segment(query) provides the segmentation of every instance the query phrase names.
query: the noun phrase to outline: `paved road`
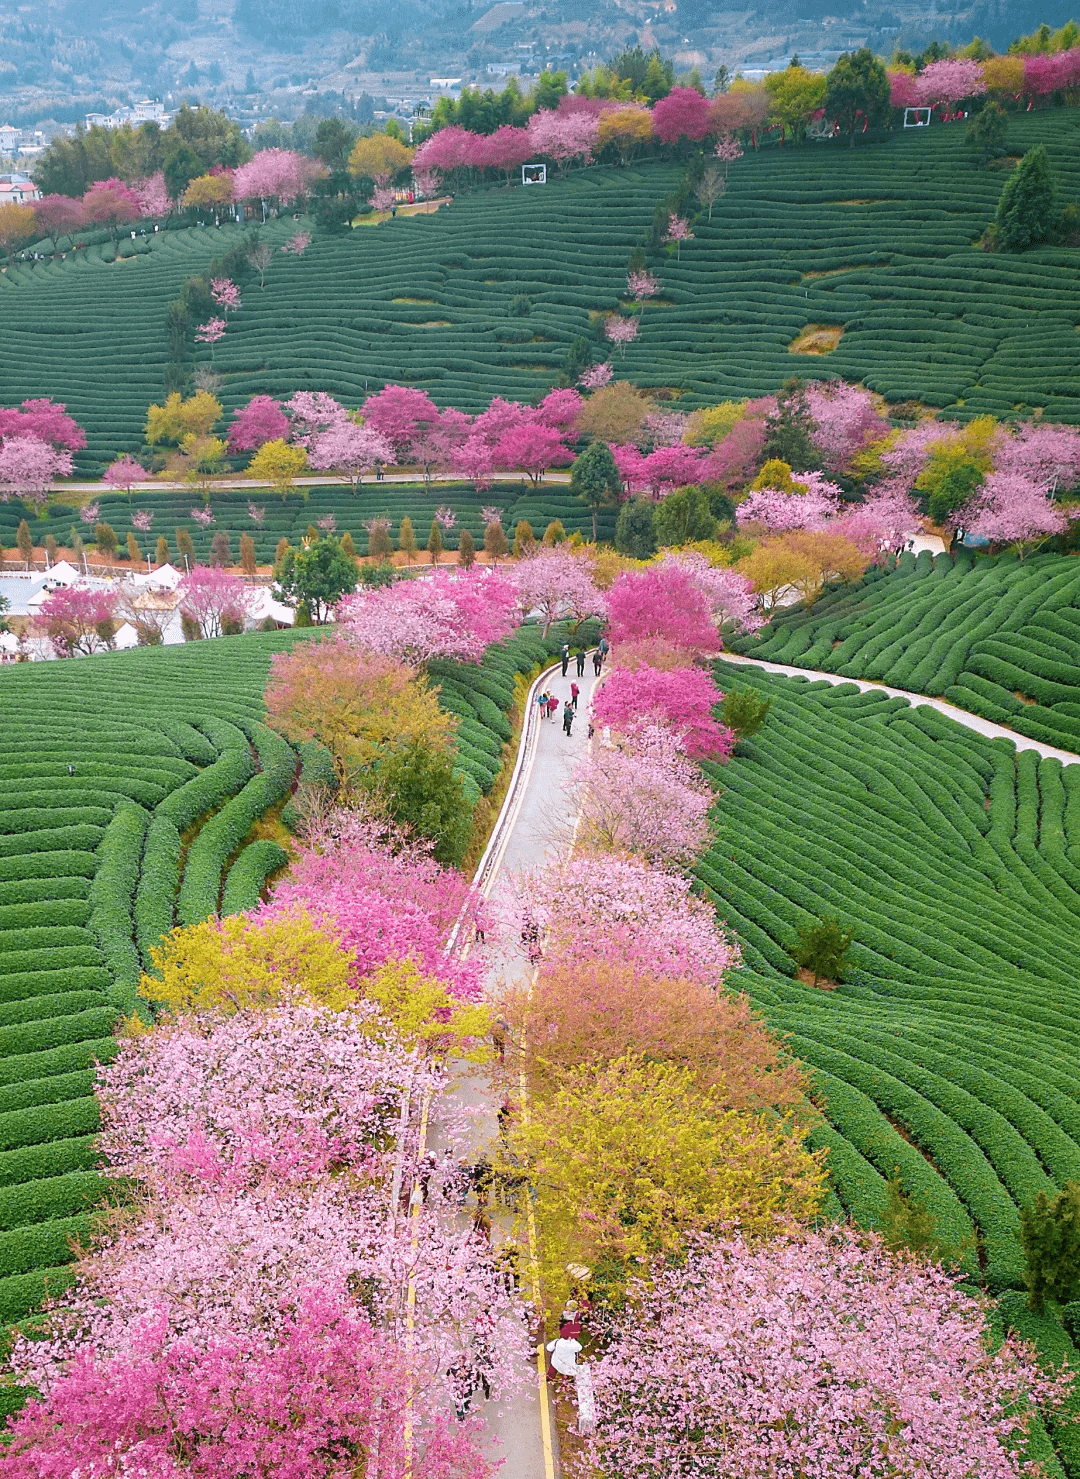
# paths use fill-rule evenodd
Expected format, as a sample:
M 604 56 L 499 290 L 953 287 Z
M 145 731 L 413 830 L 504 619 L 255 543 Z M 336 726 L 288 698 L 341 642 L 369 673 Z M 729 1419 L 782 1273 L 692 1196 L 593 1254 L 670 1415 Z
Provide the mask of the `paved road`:
M 270 496 L 274 491 L 263 481 L 239 477 L 215 479 L 209 486 L 210 495 L 219 490 L 258 489 Z M 98 481 L 66 481 L 53 484 L 49 493 L 57 495 L 72 491 L 101 493 L 126 491 Z M 189 482 L 153 479 L 132 484 L 132 492 L 145 492 L 186 490 L 198 493 Z M 379 481 L 369 476 L 361 485 L 365 490 L 376 489 L 383 484 L 400 483 L 417 484 L 423 482 L 423 474 L 418 471 L 387 474 Z M 349 479 L 341 475 L 314 475 L 296 477 L 295 486 L 347 486 Z M 470 480 L 460 474 L 440 473 L 432 475 L 431 482 L 459 484 Z M 530 484 L 527 476 L 513 469 L 492 474 L 501 481 L 512 481 L 517 477 L 526 488 Z M 547 471 L 540 483 L 570 483 L 570 474 L 555 471 Z
M 533 871 L 571 845 L 576 814 L 573 772 L 587 748 L 587 705 L 595 683 L 590 655 L 585 676 L 577 680 L 573 659 L 565 680 L 558 669 L 543 675 L 538 685 L 568 701 L 571 681 L 579 682 L 578 715 L 569 738 L 563 733 L 561 704 L 557 719 L 541 719 L 534 702 L 523 738 L 524 754 L 521 782 L 508 800 L 504 827 L 496 829 L 500 840 L 495 864 L 484 880 L 485 893 L 493 894 L 515 874 Z M 492 1454 L 504 1460 L 503 1479 L 553 1479 L 559 1472 L 557 1448 L 541 1365 L 536 1362 L 528 1389 L 512 1400 L 489 1404 L 485 1413 L 493 1437 Z M 461 1100 L 479 1113 L 473 1134 L 473 1150 L 478 1151 L 497 1136 L 497 1103 L 484 1076 L 463 1074 L 457 1087 Z M 531 968 L 511 935 L 500 949 L 491 951 L 488 974 L 488 992 L 494 996 L 503 982 L 527 982 Z
M 770 672 L 817 681 L 824 681 L 836 686 L 853 683 L 862 691 L 881 691 L 891 696 L 904 698 L 914 706 L 929 706 L 973 731 L 989 738 L 1004 738 L 1013 742 L 1018 750 L 1036 750 L 1043 758 L 1056 758 L 1064 765 L 1080 763 L 1080 755 L 1038 742 L 1007 727 L 991 722 L 940 699 L 895 688 L 876 681 L 851 679 L 834 673 L 806 669 L 725 652 L 722 661 L 759 667 Z

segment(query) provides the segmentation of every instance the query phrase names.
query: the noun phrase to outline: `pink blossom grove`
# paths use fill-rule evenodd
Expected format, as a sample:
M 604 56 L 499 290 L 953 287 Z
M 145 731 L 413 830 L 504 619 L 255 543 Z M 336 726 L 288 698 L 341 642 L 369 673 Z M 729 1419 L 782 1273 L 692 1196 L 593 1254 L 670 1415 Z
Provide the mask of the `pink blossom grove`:
M 686 754 L 693 758 L 728 759 L 733 751 L 735 735 L 713 717 L 713 709 L 724 700 L 711 675 L 701 667 L 686 667 L 663 671 L 642 664 L 632 672 L 616 666 L 593 698 L 591 711 L 595 722 L 622 736 L 632 736 L 643 727 L 661 724 L 670 731 Z
M 494 573 L 475 569 L 471 571 L 437 572 L 429 579 L 401 583 L 344 597 L 338 608 L 338 622 L 361 647 L 420 665 L 439 655 L 477 663 L 488 646 L 508 636 L 517 623 L 518 592 L 513 584 Z
M 1041 1375 L 1030 1352 L 1008 1341 L 997 1350 L 988 1338 L 985 1302 L 960 1291 L 952 1277 L 933 1265 L 889 1254 L 875 1237 L 838 1229 L 825 1233 L 801 1232 L 750 1245 L 736 1236 L 696 1251 L 684 1267 L 667 1269 L 632 1301 L 594 1372 L 599 1420 L 589 1453 L 601 1474 L 641 1479 L 660 1473 L 702 1476 L 706 1479 L 773 1479 L 779 1475 L 860 1475 L 880 1479 L 934 1475 L 938 1479 L 1014 1479 L 1028 1471 L 1017 1449 L 1031 1401 L 1061 1402 L 1064 1386 Z

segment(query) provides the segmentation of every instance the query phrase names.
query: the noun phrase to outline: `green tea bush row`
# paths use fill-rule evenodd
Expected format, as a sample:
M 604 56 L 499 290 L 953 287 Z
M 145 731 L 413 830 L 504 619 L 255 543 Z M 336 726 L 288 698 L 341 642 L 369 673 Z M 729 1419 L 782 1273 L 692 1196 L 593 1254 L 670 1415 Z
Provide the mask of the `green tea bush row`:
M 114 979 L 109 995 L 116 1005 L 128 1011 L 133 1008 L 140 970 L 139 956 L 134 943 L 133 905 L 144 841 L 149 821 L 148 812 L 133 804 L 126 804 L 119 809 L 106 831 L 99 850 L 100 860 L 90 891 L 90 923 Z
M 244 848 L 228 872 L 222 893 L 222 916 L 238 913 L 255 908 L 259 904 L 268 876 L 286 865 L 290 855 L 277 843 L 268 839 L 254 841 Z

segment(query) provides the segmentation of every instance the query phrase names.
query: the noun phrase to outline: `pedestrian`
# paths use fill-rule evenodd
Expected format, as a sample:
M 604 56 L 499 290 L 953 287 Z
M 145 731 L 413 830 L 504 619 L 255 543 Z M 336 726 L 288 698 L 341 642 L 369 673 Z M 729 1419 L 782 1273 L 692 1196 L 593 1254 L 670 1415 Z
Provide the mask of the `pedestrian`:
M 571 704 L 576 713 L 578 702 L 578 698 L 580 690 L 577 682 L 571 682 L 570 688 L 571 696 Z
M 590 721 L 588 725 L 587 737 L 590 741 L 594 736 L 595 728 L 594 724 Z
M 491 1388 L 489 1377 L 495 1368 L 488 1331 L 479 1322 L 473 1344 L 474 1370 L 486 1400 L 490 1400 Z
M 73 763 L 68 762 L 68 771 L 69 777 L 73 777 L 75 774 L 75 769 Z
M 584 676 L 585 663 L 586 657 L 586 649 L 582 645 L 578 651 L 576 657 L 577 677 Z
M 561 649 L 561 664 L 562 676 L 566 678 L 570 657 L 570 647 L 568 642 L 563 642 Z
M 519 1247 L 514 1239 L 506 1238 L 495 1256 L 495 1266 L 501 1276 L 508 1296 L 512 1296 L 519 1284 Z
M 543 718 L 547 713 L 547 707 L 550 697 L 547 691 L 545 690 L 538 695 L 537 702 L 540 712 L 540 717 Z
M 493 1170 L 490 1160 L 482 1154 L 471 1169 L 471 1184 L 476 1196 L 478 1208 L 486 1208 L 494 1176 Z
M 450 1381 L 456 1415 L 459 1421 L 464 1421 L 469 1409 L 476 1383 L 472 1367 L 463 1353 L 447 1370 L 446 1374 Z
M 602 656 L 602 660 L 606 661 L 610 651 L 610 647 L 606 636 L 601 636 L 599 643 L 599 650 Z
M 581 1342 L 572 1336 L 560 1333 L 559 1337 L 546 1345 L 547 1352 L 551 1352 L 548 1371 L 549 1378 L 555 1374 L 574 1378 L 577 1368 L 576 1356 L 582 1349 Z
M 599 678 L 603 661 L 603 658 L 598 648 L 593 656 L 594 675 Z
M 492 1229 L 491 1221 L 486 1206 L 479 1206 L 474 1214 L 472 1226 L 472 1232 L 482 1242 L 490 1245 Z
M 505 1061 L 506 1035 L 509 1028 L 507 1022 L 501 1016 L 494 1020 L 491 1034 L 494 1050 L 500 1062 Z
M 575 712 L 568 700 L 564 706 L 563 717 L 563 725 L 564 731 L 567 736 L 571 736 L 573 720 L 575 716 Z
M 549 719 L 554 720 L 557 714 L 559 706 L 559 701 L 556 695 L 551 695 L 548 702 L 547 710 Z
M 497 1120 L 499 1132 L 501 1136 L 505 1136 L 510 1121 L 513 1117 L 515 1113 L 515 1107 L 509 1098 L 505 1098 L 502 1103 L 497 1113 Z
M 422 1200 L 425 1204 L 428 1200 L 428 1189 L 430 1180 L 435 1170 L 437 1159 L 434 1152 L 427 1152 L 420 1160 L 417 1170 L 417 1183 L 419 1187 Z

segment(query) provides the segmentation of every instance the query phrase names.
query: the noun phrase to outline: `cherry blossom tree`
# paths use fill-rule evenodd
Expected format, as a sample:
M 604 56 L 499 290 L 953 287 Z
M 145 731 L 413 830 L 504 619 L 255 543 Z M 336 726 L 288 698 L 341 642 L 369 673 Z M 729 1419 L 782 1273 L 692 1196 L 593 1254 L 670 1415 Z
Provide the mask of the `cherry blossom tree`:
M 115 239 L 120 222 L 139 219 L 141 213 L 140 197 L 122 180 L 112 178 L 92 183 L 83 196 L 82 203 L 86 218 L 90 222 L 109 226 Z
M 48 193 L 32 205 L 38 229 L 42 234 L 52 239 L 54 254 L 60 236 L 69 235 L 80 227 L 86 219 L 82 202 L 65 195 Z
M 719 650 L 721 642 L 707 602 L 688 572 L 676 569 L 663 569 L 654 566 L 640 571 L 625 571 L 617 577 L 606 598 L 610 640 L 617 656 L 619 644 L 656 638 L 686 653 L 687 657 Z
M 220 637 L 227 626 L 237 622 L 242 626 L 253 614 L 256 603 L 256 592 L 239 577 L 230 575 L 219 567 L 197 565 L 186 574 L 178 586 L 179 610 L 197 624 L 204 638 Z
M 495 464 L 523 471 L 535 487 L 549 467 L 565 465 L 572 461 L 572 454 L 565 444 L 562 433 L 554 427 L 545 424 L 538 419 L 530 418 L 502 435 L 495 450 Z
M 11 497 L 24 498 L 38 508 L 46 503 L 52 484 L 57 477 L 70 476 L 72 472 L 72 457 L 69 452 L 57 450 L 47 442 L 34 435 L 5 435 L 0 451 L 0 501 L 5 502 Z
M 434 194 L 441 186 L 440 177 L 445 174 L 458 175 L 470 164 L 478 136 L 458 125 L 450 125 L 437 131 L 416 150 L 413 160 L 414 178 L 417 172 L 427 177 L 435 186 Z
M 835 523 L 835 529 L 873 558 L 883 552 L 900 553 L 911 536 L 921 528 L 922 519 L 915 502 L 896 480 L 878 484 L 862 503 L 847 506 Z
M 915 78 L 915 91 L 919 104 L 926 106 L 950 106 L 961 100 L 985 93 L 986 83 L 981 64 L 971 59 L 957 58 L 946 58 L 929 63 Z
M 537 545 L 519 564 L 514 573 L 518 604 L 524 617 L 534 612 L 543 620 L 545 637 L 553 622 L 568 619 L 579 622 L 588 616 L 603 613 L 604 598 L 595 585 L 589 564 L 566 545 Z
M 546 932 L 543 943 L 545 962 L 569 961 L 580 971 L 590 960 L 616 960 L 661 975 L 684 977 L 718 991 L 727 971 L 740 965 L 739 946 L 723 932 L 712 905 L 691 893 L 691 880 L 680 873 L 652 866 L 643 860 L 581 850 L 519 880 L 503 899 L 502 909 L 516 920 L 534 921 Z
M 358 424 L 347 417 L 337 421 L 314 436 L 309 456 L 310 465 L 317 470 L 341 469 L 355 491 L 362 481 L 364 474 L 393 461 L 395 454 L 393 445 L 389 439 L 371 426 Z
M 675 734 L 664 725 L 638 724 L 632 737 L 593 744 L 573 775 L 581 790 L 578 839 L 589 848 L 641 855 L 652 863 L 686 865 L 708 847 L 711 834 L 707 815 L 715 797 L 699 768 L 688 760 Z
M 57 448 L 74 452 L 86 447 L 86 434 L 66 411 L 65 405 L 42 398 L 24 400 L 18 408 L 0 408 L 0 437 L 33 436 Z
M 110 648 L 115 634 L 115 598 L 108 592 L 80 586 L 58 587 L 39 606 L 37 621 L 49 639 L 56 657 L 61 658 L 88 655 Z
M 409 580 L 347 596 L 338 606 L 337 622 L 360 647 L 420 666 L 435 657 L 452 657 L 461 661 L 478 662 L 488 646 L 507 637 L 517 624 L 517 593 L 512 582 L 480 570 L 462 571 L 439 570 L 424 580 Z
M 241 291 L 237 284 L 227 278 L 215 278 L 211 280 L 210 289 L 211 295 L 214 301 L 224 312 L 227 318 L 228 313 L 238 311 L 241 304 Z
M 141 532 L 149 532 L 152 527 L 155 513 L 151 510 L 136 510 L 132 515 L 132 524 L 134 528 Z
M 890 103 L 893 108 L 903 109 L 922 105 L 916 75 L 912 72 L 901 69 L 890 69 L 887 74 L 890 84 Z
M 890 429 L 888 422 L 879 415 L 870 392 L 839 380 L 811 381 L 806 388 L 807 405 L 814 423 L 811 439 L 813 446 L 821 455 L 826 469 L 835 472 L 846 470 L 853 457 L 871 444 L 887 436 Z
M 298 231 L 280 248 L 283 253 L 294 255 L 299 258 L 303 256 L 312 239 L 309 231 Z
M 577 418 L 583 404 L 583 399 L 579 392 L 572 388 L 562 388 L 549 391 L 535 408 L 535 418 L 545 425 L 553 427 L 566 434 L 571 434 L 575 431 Z
M 348 419 L 348 412 L 334 397 L 325 392 L 300 391 L 294 394 L 284 407 L 292 426 L 292 441 L 310 451 L 316 438 L 322 433 Z
M 105 473 L 102 481 L 110 487 L 122 489 L 130 495 L 134 484 L 149 479 L 150 473 L 130 455 L 125 455 L 111 464 Z
M 664 145 L 675 144 L 682 136 L 698 142 L 711 132 L 713 127 L 709 100 L 694 87 L 676 86 L 664 97 L 657 100 L 652 109 L 652 127 L 654 136 Z
M 493 133 L 485 137 L 476 148 L 473 156 L 476 163 L 485 168 L 494 168 L 502 174 L 508 187 L 513 173 L 531 158 L 535 147 L 534 140 L 528 129 L 507 124 L 501 126 Z
M 475 923 L 486 920 L 486 905 L 461 872 L 438 865 L 425 845 L 398 842 L 388 847 L 375 826 L 359 813 L 338 813 L 293 864 L 287 876 L 276 885 L 270 902 L 258 910 L 257 919 L 275 919 L 302 909 L 352 954 L 351 978 L 358 984 L 375 974 L 387 961 L 413 958 L 423 974 L 437 979 L 456 1000 L 478 1000 L 483 994 L 484 963 L 474 954 L 464 959 L 446 943 L 459 918 L 471 934 Z
M 192 508 L 189 512 L 190 517 L 204 529 L 212 527 L 216 522 L 216 517 L 210 508 L 206 507 Z
M 956 523 L 968 533 L 985 538 L 992 544 L 1010 546 L 1022 561 L 1031 550 L 1053 535 L 1063 533 L 1070 523 L 1062 509 L 1054 504 L 1041 481 L 1012 472 L 995 471 L 990 473 L 974 498 L 955 515 Z
M 412 387 L 388 384 L 382 391 L 367 398 L 361 408 L 364 423 L 388 438 L 394 447 L 397 461 L 405 461 L 410 457 L 415 442 L 424 431 L 438 424 L 439 410 L 427 394 Z
M 1031 478 L 1051 493 L 1070 492 L 1080 484 L 1080 430 L 1057 422 L 1021 423 L 1013 428 L 1011 436 L 995 447 L 994 470 Z
M 496 465 L 495 454 L 496 444 L 483 435 L 475 432 L 454 448 L 451 455 L 451 464 L 455 472 L 471 481 L 478 492 L 490 489 Z
M 990 1338 L 985 1302 L 962 1291 L 945 1271 L 906 1256 L 890 1256 L 878 1239 L 842 1228 L 822 1232 L 787 1233 L 753 1245 L 736 1236 L 697 1249 L 685 1263 L 662 1271 L 651 1288 L 640 1287 L 613 1328 L 609 1346 L 592 1371 L 599 1420 L 590 1455 L 602 1473 L 647 1479 L 659 1472 L 700 1475 L 709 1479 L 762 1479 L 779 1474 L 938 1476 L 942 1479 L 1016 1479 L 1028 1469 L 1018 1450 L 1027 1415 L 1040 1403 L 1060 1404 L 1064 1383 L 1043 1378 L 1029 1348 Z
M 256 525 L 260 526 L 264 523 L 266 511 L 265 506 L 259 506 L 249 501 L 248 508 L 248 512 L 249 516 Z
M 139 213 L 143 218 L 154 219 L 165 219 L 172 213 L 174 206 L 165 184 L 164 173 L 159 170 L 150 176 L 135 183 L 133 190 L 139 201 Z
M 655 275 L 644 270 L 631 270 L 627 276 L 627 290 L 630 297 L 643 305 L 647 301 L 658 294 L 662 286 L 661 282 Z
M 600 389 L 609 384 L 613 377 L 613 368 L 610 362 L 605 362 L 590 367 L 582 373 L 578 381 L 581 388 L 588 391 Z
M 669 213 L 667 229 L 662 239 L 666 244 L 675 244 L 677 251 L 677 260 L 681 259 L 681 244 L 694 238 L 688 220 L 674 213 Z
M 257 152 L 252 160 L 236 169 L 233 178 L 235 198 L 240 201 L 261 201 L 264 209 L 271 200 L 285 205 L 308 193 L 323 167 L 315 160 L 289 150 L 267 149 Z
M 228 445 L 230 452 L 235 453 L 255 451 L 267 442 L 289 437 L 290 423 L 280 404 L 269 395 L 260 394 L 251 398 L 246 405 L 235 412 L 228 435 Z
M 634 738 L 643 728 L 651 731 L 657 726 L 664 726 L 688 757 L 729 760 L 736 740 L 733 732 L 714 718 L 712 710 L 724 700 L 710 675 L 705 669 L 686 667 L 663 672 L 643 664 L 632 672 L 616 666 L 593 696 L 592 713 L 595 725 L 609 727 L 613 734 Z
M 610 342 L 619 346 L 621 355 L 625 357 L 626 346 L 637 339 L 639 331 L 639 324 L 636 318 L 627 318 L 614 313 L 606 318 L 604 324 L 604 335 Z
M 642 458 L 636 473 L 642 487 L 646 487 L 654 498 L 659 498 L 676 487 L 702 482 L 708 455 L 704 449 L 681 445 L 659 446 Z
M 821 530 L 839 508 L 839 489 L 816 474 L 804 473 L 799 475 L 799 483 L 807 488 L 805 492 L 789 492 L 768 488 L 754 490 L 737 506 L 736 519 L 740 527 L 759 525 L 772 534 L 793 529 Z
M 561 172 L 565 172 L 573 161 L 579 159 L 584 167 L 592 162 L 599 130 L 599 117 L 585 112 L 569 113 L 548 109 L 540 109 L 529 118 L 527 128 L 533 151 L 553 160 Z

